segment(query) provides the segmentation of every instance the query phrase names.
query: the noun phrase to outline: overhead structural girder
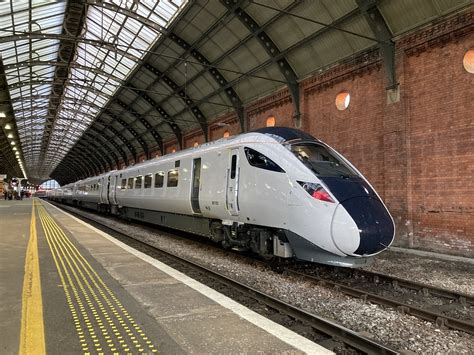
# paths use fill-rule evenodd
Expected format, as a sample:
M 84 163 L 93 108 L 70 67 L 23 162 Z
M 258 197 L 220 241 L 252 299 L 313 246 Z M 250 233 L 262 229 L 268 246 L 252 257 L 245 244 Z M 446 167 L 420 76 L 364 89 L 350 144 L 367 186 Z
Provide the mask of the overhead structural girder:
M 80 175 L 77 174 L 77 170 L 72 170 L 66 166 L 62 161 L 54 170 L 51 174 L 51 178 L 52 178 L 56 180 L 62 185 L 66 184 L 70 182 L 76 181 L 80 179 Z
M 66 165 L 69 170 L 70 168 L 70 171 L 80 171 L 82 179 L 84 177 L 95 175 L 93 170 L 92 167 L 88 166 L 81 160 L 76 159 L 78 158 L 72 159 L 68 158 L 70 157 L 65 157 L 58 166 L 61 165 Z
M 245 133 L 247 129 L 244 114 L 243 104 L 242 101 L 237 93 L 227 81 L 217 68 L 213 68 L 211 63 L 203 54 L 193 47 L 182 38 L 175 33 L 170 33 L 168 38 L 174 42 L 186 51 L 190 51 L 191 55 L 198 61 L 206 67 L 211 76 L 220 88 L 226 88 L 223 91 L 233 106 L 240 124 L 241 131 Z
M 395 64 L 395 45 L 392 40 L 393 36 L 382 14 L 377 6 L 378 0 L 356 0 L 359 8 L 361 12 L 364 16 L 375 36 L 378 41 L 377 44 L 383 59 L 384 64 L 388 80 L 388 85 L 387 89 L 393 89 L 397 87 L 396 71 Z
M 210 63 L 200 52 L 176 34 L 161 26 L 149 19 L 134 12 L 129 9 L 110 3 L 100 1 L 88 0 L 88 3 L 103 7 L 122 14 L 132 18 L 149 27 L 154 29 L 173 41 L 185 50 L 187 51 L 191 51 L 191 55 L 200 62 L 208 67 L 208 70 L 216 82 L 220 87 L 225 86 L 227 82 L 221 73 L 215 68 L 209 69 Z M 183 99 L 186 105 L 191 108 L 191 111 L 198 121 L 204 133 L 205 139 L 208 142 L 208 123 L 203 114 L 198 107 L 186 94 L 183 89 L 183 95 L 176 90 Z M 234 107 L 240 123 L 242 132 L 246 131 L 243 107 L 242 101 L 232 87 L 226 87 L 225 93 Z M 150 64 L 145 63 L 145 66 Z
M 79 149 L 89 153 L 92 157 L 96 157 L 100 162 L 101 160 L 102 165 L 104 168 L 104 172 L 111 170 L 112 170 L 114 164 L 112 160 L 109 155 L 104 152 L 101 147 L 92 142 L 87 142 L 87 144 L 81 143 L 81 141 L 80 140 L 76 146 Z
M 161 153 L 164 154 L 163 140 L 161 136 L 158 132 L 152 125 L 145 117 L 134 110 L 125 103 L 119 99 L 117 97 L 114 101 L 123 109 L 125 110 L 131 115 L 138 119 L 146 129 L 150 132 L 159 148 Z
M 95 158 L 88 155 L 84 152 L 77 150 L 70 150 L 68 153 L 68 157 L 74 159 L 75 162 L 81 162 L 87 166 L 90 166 L 93 173 L 91 176 L 95 175 L 99 175 L 101 172 L 101 165 L 99 161 Z
M 228 9 L 234 12 L 240 21 L 254 36 L 265 50 L 270 58 L 276 63 L 281 73 L 285 79 L 293 102 L 295 127 L 300 127 L 301 123 L 300 98 L 300 90 L 297 75 L 284 55 L 282 57 L 280 50 L 271 38 L 245 10 L 240 7 L 245 1 L 220 0 L 223 5 Z
M 109 142 L 101 135 L 94 135 L 93 137 L 85 133 L 80 139 L 86 144 L 90 145 L 106 158 L 109 163 L 112 170 L 114 166 L 117 167 L 119 166 L 119 159 L 115 152 L 111 150 L 107 150 L 107 147 L 97 142 L 97 139 L 101 139 L 106 146 Z
M 85 168 L 84 164 L 78 164 L 70 160 L 65 160 L 61 162 L 61 169 L 64 165 L 66 173 L 67 172 L 71 172 L 69 173 L 75 175 L 79 179 L 83 179 L 93 175 L 93 171 L 89 168 Z
M 92 174 L 91 176 L 98 175 L 101 173 L 101 166 L 100 162 L 96 159 L 86 154 L 85 152 L 77 150 L 72 150 L 68 152 L 68 158 L 73 160 L 76 164 L 80 162 L 86 166 L 86 167 L 90 167 L 90 170 Z
M 114 141 L 114 136 L 107 134 L 107 131 L 98 129 L 93 125 L 91 126 L 90 126 L 88 130 L 85 134 L 89 134 L 94 138 L 95 136 L 102 137 L 117 150 L 120 154 L 122 158 L 125 165 L 128 165 L 129 161 L 128 162 L 128 157 L 126 153 L 118 143 Z
M 31 66 L 46 66 L 57 67 L 74 68 L 89 71 L 97 75 L 105 76 L 108 79 L 112 79 L 118 83 L 122 85 L 124 84 L 124 80 L 113 75 L 99 68 L 86 66 L 76 63 L 71 63 L 69 66 L 68 63 L 59 62 L 52 60 L 36 60 L 30 61 L 29 59 L 25 61 L 16 62 L 11 64 L 5 65 L 5 69 L 16 69 L 23 68 Z
M 69 35 L 58 34 L 50 33 L 46 33 L 39 31 L 35 31 L 31 32 L 27 31 L 21 31 L 23 32 L 12 35 L 4 36 L 0 37 L 0 44 L 10 42 L 26 40 L 35 40 L 50 39 L 58 41 L 65 40 L 74 41 L 111 51 L 115 52 L 121 56 L 125 57 L 138 63 L 141 63 L 141 59 L 133 55 L 125 50 L 120 49 L 120 47 L 115 44 L 106 42 L 101 40 L 87 39 L 83 37 L 76 37 Z
M 134 86 L 130 84 L 127 88 L 138 96 L 144 99 L 149 104 L 160 114 L 163 119 L 169 126 L 175 135 L 179 146 L 181 150 L 183 146 L 182 139 L 183 135 L 178 125 L 172 120 L 170 115 L 166 111 L 165 109 L 158 104 L 147 94 Z
M 70 161 L 65 161 L 63 160 L 54 170 L 51 174 L 52 179 L 56 177 L 54 176 L 61 175 L 66 177 L 70 177 L 72 179 L 76 179 L 73 181 L 77 181 L 86 177 L 90 174 L 86 171 L 84 169 L 81 165 L 75 165 L 74 167 Z
M 65 85 L 69 75 L 69 69 L 75 53 L 78 42 L 74 39 L 60 40 L 58 51 L 58 62 L 66 63 L 66 66 L 56 66 L 51 89 L 51 96 L 49 100 L 48 116 L 47 114 L 41 145 L 40 161 L 44 161 L 44 158 L 47 153 L 55 121 L 57 118 L 62 96 L 65 90 Z M 62 33 L 66 35 L 68 34 L 75 37 L 79 36 L 82 29 L 86 12 L 85 0 L 77 0 L 75 1 L 68 1 L 65 10 L 65 17 L 63 25 Z
M 114 135 L 122 141 L 132 155 L 134 161 L 136 162 L 137 158 L 137 153 L 135 148 L 131 143 L 131 142 L 124 137 L 120 132 L 110 125 L 105 127 L 110 130 L 113 134 Z M 105 123 L 101 122 L 97 122 L 103 125 Z
M 360 14 L 360 10 L 356 9 L 341 17 L 335 20 L 327 26 L 322 28 L 321 29 L 306 37 L 301 41 L 282 51 L 280 53 L 276 58 L 287 56 L 292 50 L 303 46 L 318 37 L 326 33 L 335 27 L 339 26 L 348 21 L 349 21 Z M 236 85 L 244 79 L 245 79 L 246 75 L 240 77 L 228 82 L 223 78 L 219 82 L 220 88 L 217 90 L 201 98 L 200 101 L 204 101 L 208 100 L 215 95 L 223 92 L 229 94 L 229 89 Z M 208 68 L 223 60 L 230 53 L 238 48 L 242 44 L 238 44 L 228 50 L 225 54 L 206 67 L 191 79 L 192 82 L 194 80 L 205 72 L 215 70 Z M 258 72 L 273 63 L 274 59 L 270 58 L 247 73 L 249 74 L 253 74 Z M 287 7 L 285 11 L 280 11 L 278 15 L 268 23 L 273 23 L 272 21 L 279 18 L 284 15 L 296 5 L 296 2 Z M 244 124 L 243 107 L 241 103 L 239 105 L 242 115 L 241 114 L 242 119 L 241 124 Z M 180 40 L 177 44 L 182 44 L 184 48 L 188 48 L 189 45 L 184 42 L 184 40 Z M 182 109 L 173 116 L 177 117 L 183 113 L 186 109 Z M 205 66 L 205 60 L 200 62 Z M 286 84 L 286 82 L 281 80 L 282 84 Z M 253 34 L 247 36 L 253 38 Z
M 114 113 L 109 109 L 106 109 L 102 112 L 113 118 L 115 122 L 117 122 L 127 129 L 138 142 L 142 148 L 144 152 L 146 157 L 149 158 L 149 148 L 148 146 L 142 137 L 137 133 L 135 129 L 119 116 Z
M 197 105 L 187 94 L 185 90 L 179 88 L 177 84 L 170 78 L 165 74 L 161 72 L 149 63 L 145 63 L 143 66 L 157 76 L 158 80 L 154 81 L 157 82 L 161 77 L 165 82 L 173 91 L 177 92 L 179 96 L 185 105 L 193 115 L 199 123 L 204 136 L 205 142 L 209 141 L 208 140 L 208 124 L 206 118 Z

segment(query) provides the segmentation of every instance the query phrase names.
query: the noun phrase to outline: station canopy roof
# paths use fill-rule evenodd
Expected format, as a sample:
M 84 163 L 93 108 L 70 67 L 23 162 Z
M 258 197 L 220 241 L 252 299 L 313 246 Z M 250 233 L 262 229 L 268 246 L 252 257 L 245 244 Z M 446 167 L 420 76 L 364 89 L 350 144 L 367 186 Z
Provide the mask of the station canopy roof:
M 289 87 L 294 102 L 298 97 L 298 81 L 364 51 L 379 50 L 384 59 L 390 82 L 390 57 L 394 37 L 469 6 L 470 0 L 393 1 L 389 0 L 243 0 L 115 0 L 111 1 L 91 0 L 61 1 L 21 1 L 0 2 L 0 173 L 28 177 L 36 183 L 52 177 L 63 183 L 99 173 L 142 155 L 148 156 L 152 150 L 163 149 L 163 142 L 175 137 L 180 143 L 187 132 L 201 129 L 207 140 L 208 124 L 227 111 L 236 113 L 244 130 L 243 107 L 254 99 L 284 87 Z

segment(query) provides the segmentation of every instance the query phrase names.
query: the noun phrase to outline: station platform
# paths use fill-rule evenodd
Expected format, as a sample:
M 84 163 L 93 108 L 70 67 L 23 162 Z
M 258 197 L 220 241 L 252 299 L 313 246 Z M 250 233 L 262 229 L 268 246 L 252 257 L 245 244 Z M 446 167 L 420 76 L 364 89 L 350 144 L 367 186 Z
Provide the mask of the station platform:
M 0 342 L 0 354 L 121 353 L 202 354 L 258 353 L 287 354 L 309 353 L 327 355 L 330 351 L 263 317 L 219 293 L 154 259 L 125 245 L 104 233 L 47 203 L 38 199 L 26 199 L 22 201 L 0 201 L 0 331 L 2 335 Z

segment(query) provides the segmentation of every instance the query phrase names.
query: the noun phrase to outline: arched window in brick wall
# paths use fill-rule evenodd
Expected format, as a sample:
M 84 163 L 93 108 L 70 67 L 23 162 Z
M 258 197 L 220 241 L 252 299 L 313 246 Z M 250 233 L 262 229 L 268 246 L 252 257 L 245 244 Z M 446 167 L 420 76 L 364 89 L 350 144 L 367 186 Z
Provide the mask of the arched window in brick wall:
M 266 123 L 266 127 L 274 127 L 276 123 L 276 120 L 274 116 L 271 116 L 267 118 Z
M 465 54 L 463 60 L 463 65 L 466 71 L 470 73 L 474 73 L 474 49 L 469 49 Z
M 197 141 L 195 141 L 193 145 L 195 147 L 197 147 L 199 145 Z
M 223 133 L 223 137 L 226 138 L 230 136 L 230 132 L 227 130 Z
M 339 93 L 336 97 L 335 104 L 338 110 L 342 111 L 347 109 L 349 107 L 350 101 L 350 94 L 347 92 L 346 91 Z

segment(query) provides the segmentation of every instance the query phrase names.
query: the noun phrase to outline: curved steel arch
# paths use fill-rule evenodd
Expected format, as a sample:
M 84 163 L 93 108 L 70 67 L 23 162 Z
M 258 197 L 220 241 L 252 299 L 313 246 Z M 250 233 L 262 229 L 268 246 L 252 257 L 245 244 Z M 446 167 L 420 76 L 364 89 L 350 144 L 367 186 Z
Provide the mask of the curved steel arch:
M 287 85 L 292 98 L 294 109 L 295 126 L 299 127 L 301 123 L 300 100 L 300 93 L 298 81 L 298 77 L 285 56 L 282 56 L 280 50 L 271 38 L 245 10 L 240 7 L 243 2 L 242 0 L 236 2 L 228 0 L 220 0 L 221 3 L 228 9 L 234 12 L 239 20 L 254 36 L 257 39 L 268 55 L 271 58 L 276 62 L 281 73 L 287 81 Z
M 74 166 L 72 162 L 68 161 L 64 161 L 59 165 L 57 166 L 51 174 L 52 178 L 55 174 L 60 173 L 67 176 L 74 176 L 75 180 L 73 181 L 78 181 L 88 176 L 89 176 L 90 173 L 81 166 L 79 165 Z
M 77 147 L 77 149 L 84 150 L 90 153 L 91 157 L 96 158 L 97 158 L 97 160 L 101 161 L 102 165 L 104 168 L 104 172 L 111 170 L 112 170 L 113 164 L 112 160 L 105 154 L 104 153 L 102 149 L 93 143 L 91 142 L 87 142 L 90 144 L 86 144 L 78 142 L 75 147 Z
M 137 133 L 135 129 L 124 120 L 114 113 L 109 110 L 111 109 L 106 108 L 105 110 L 104 108 L 104 113 L 110 116 L 117 122 L 127 129 L 132 135 L 134 137 L 135 137 L 142 148 L 147 158 L 149 157 L 149 148 L 141 136 Z
M 216 83 L 221 89 L 225 87 L 224 92 L 232 104 L 239 120 L 242 132 L 246 132 L 246 127 L 244 114 L 243 105 L 242 101 L 236 91 L 229 85 L 227 81 L 218 69 L 214 68 L 211 68 L 212 64 L 205 56 L 179 36 L 175 33 L 171 33 L 168 38 L 174 41 L 174 42 L 187 52 L 190 52 L 193 57 L 206 67 L 208 72 L 209 72 Z
M 106 158 L 109 162 L 109 163 L 112 162 L 111 167 L 115 166 L 116 167 L 120 166 L 119 165 L 119 159 L 115 152 L 111 150 L 107 150 L 105 146 L 103 145 L 99 145 L 96 141 L 95 139 L 100 137 L 106 145 L 109 142 L 101 135 L 98 136 L 94 135 L 94 136 L 87 134 L 83 134 L 83 136 L 81 136 L 81 140 L 84 141 L 85 144 L 89 144 L 102 153 Z
M 378 42 L 377 44 L 381 53 L 385 67 L 389 84 L 388 89 L 392 89 L 396 88 L 397 84 L 395 62 L 395 43 L 392 41 L 393 35 L 386 21 L 377 6 L 377 1 L 373 0 L 356 0 L 358 7 L 368 23 Z
M 137 153 L 134 147 L 129 140 L 128 140 L 118 131 L 113 127 L 111 126 L 105 126 L 105 128 L 110 130 L 113 134 L 121 140 L 130 152 L 134 160 L 135 162 L 137 158 Z M 103 124 L 103 123 L 98 122 L 98 123 Z
M 159 78 L 154 82 L 156 83 L 161 77 L 167 85 L 177 93 L 183 102 L 188 108 L 199 123 L 204 135 L 205 141 L 208 142 L 208 133 L 209 133 L 207 120 L 203 113 L 199 109 L 197 104 L 186 94 L 185 90 L 179 88 L 177 84 L 170 78 L 165 74 L 161 72 L 150 64 L 146 63 L 145 62 L 144 67 L 150 71 Z
M 109 79 L 111 78 L 115 81 L 122 85 L 124 82 L 124 80 L 113 75 L 101 69 L 94 67 L 90 67 L 75 63 L 70 64 L 58 62 L 52 60 L 46 61 L 38 60 L 28 61 L 30 60 L 26 61 L 16 62 L 11 64 L 5 65 L 5 70 L 32 66 L 42 66 L 44 65 L 58 67 L 66 67 L 75 68 L 83 70 L 87 70 L 97 75 L 105 76 Z
M 168 124 L 177 138 L 180 149 L 183 147 L 182 137 L 183 137 L 181 130 L 171 117 L 166 111 L 165 109 L 158 104 L 148 95 L 144 92 L 134 86 L 131 83 L 127 88 L 136 95 L 142 98 L 152 106 L 162 117 L 164 122 Z
M 93 139 L 96 135 L 102 137 L 117 150 L 120 154 L 126 166 L 127 164 L 128 166 L 128 156 L 119 144 L 115 142 L 114 137 L 115 136 L 108 135 L 106 131 L 98 129 L 92 125 L 93 126 L 90 126 L 88 130 L 85 134 L 89 134 Z M 94 132 L 94 134 L 90 132 L 89 131 L 89 130 L 93 132 Z
M 133 55 L 126 51 L 119 49 L 118 46 L 106 42 L 101 40 L 86 39 L 86 38 L 67 35 L 56 34 L 52 33 L 44 33 L 35 31 L 33 32 L 26 32 L 18 33 L 14 35 L 4 36 L 0 37 L 0 43 L 13 42 L 15 41 L 40 39 L 40 40 L 44 39 L 65 40 L 72 40 L 78 42 L 103 48 L 117 53 L 127 58 L 136 62 L 141 63 L 141 59 Z
M 65 170 L 67 169 L 59 165 L 51 174 L 51 177 L 59 182 L 61 186 L 68 183 L 79 180 L 79 176 L 76 174 L 68 173 L 69 170 Z
M 143 24 L 152 28 L 162 33 L 168 38 L 172 40 L 181 47 L 187 51 L 191 51 L 192 56 L 204 65 L 209 66 L 210 62 L 198 51 L 176 34 L 157 24 L 145 17 L 135 13 L 125 8 L 112 4 L 102 2 L 100 5 L 111 10 L 119 12 L 136 20 Z M 180 90 L 175 90 L 183 100 L 186 106 L 191 109 L 191 111 L 199 123 L 204 133 L 205 139 L 208 142 L 208 123 L 203 113 L 199 110 L 198 105 L 185 95 L 184 90 L 180 89 Z M 242 132 L 246 131 L 242 101 L 233 88 L 226 88 L 225 93 L 234 107 L 240 123 Z M 212 74 L 211 75 L 219 86 L 222 87 L 228 83 L 218 69 L 213 68 L 208 71 Z M 150 64 L 144 63 L 145 67 Z M 171 80 L 166 83 L 171 82 Z
M 102 171 L 101 170 L 101 166 L 100 161 L 98 164 L 98 161 L 87 155 L 84 152 L 72 150 L 68 152 L 69 159 L 73 159 L 77 163 L 81 162 L 87 166 L 91 165 L 92 169 L 93 175 L 90 176 L 100 175 Z M 88 164 L 84 162 L 86 162 L 87 160 Z
M 69 160 L 69 157 L 68 159 L 64 158 L 58 165 L 55 169 L 55 170 L 61 165 L 66 165 L 67 168 L 74 172 L 78 170 L 83 174 L 81 175 L 76 174 L 76 175 L 85 177 L 90 176 L 93 174 L 93 170 L 88 166 L 81 161 L 77 161 L 75 165 L 74 166 L 74 162 Z
M 124 109 L 130 114 L 139 119 L 139 120 L 145 127 L 147 129 L 150 131 L 162 154 L 163 154 L 163 141 L 161 135 L 156 131 L 145 117 L 134 110 L 129 106 L 119 99 L 117 97 L 114 101 L 120 106 Z

